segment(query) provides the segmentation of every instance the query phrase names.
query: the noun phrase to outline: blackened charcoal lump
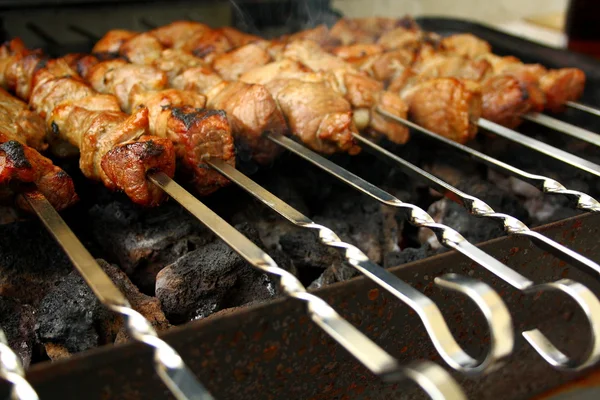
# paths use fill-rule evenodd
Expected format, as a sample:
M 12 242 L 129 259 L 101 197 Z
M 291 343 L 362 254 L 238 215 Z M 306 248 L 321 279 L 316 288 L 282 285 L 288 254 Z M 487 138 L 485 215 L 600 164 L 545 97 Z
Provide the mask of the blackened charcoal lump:
M 270 276 L 254 268 L 222 241 L 218 240 L 190 252 L 159 272 L 156 282 L 156 296 L 160 301 L 165 314 L 171 323 L 180 324 L 190 320 L 204 318 L 220 310 L 231 307 L 236 307 L 254 301 L 266 300 L 277 295 L 277 288 L 278 282 Z M 249 223 L 234 226 L 243 233 L 253 242 L 260 246 L 260 239 L 257 231 Z
M 0 296 L 0 327 L 5 333 L 9 346 L 20 358 L 24 368 L 28 368 L 32 359 L 33 351 L 37 343 L 35 332 L 35 325 L 36 321 L 35 310 L 32 306 L 22 303 L 17 300 L 11 298 Z
M 197 247 L 205 244 L 213 240 L 213 235 L 179 205 L 171 203 L 167 203 L 158 208 L 146 209 L 134 205 L 129 202 L 115 201 L 106 205 L 93 207 L 90 211 L 93 231 L 96 240 L 103 250 L 103 255 L 118 264 L 140 288 L 144 293 L 153 294 L 156 274 L 163 268 Z
M 103 306 L 79 274 L 73 271 L 61 279 L 48 293 L 42 301 L 38 310 L 38 321 L 36 327 L 37 334 L 42 343 L 48 342 L 62 346 L 70 353 L 80 352 L 114 340 L 116 321 L 117 317 Z
M 72 271 L 73 267 L 61 248 L 49 234 L 39 221 L 32 219 L 0 226 L 0 285 L 0 295 L 13 298 L 36 307 L 54 285 L 59 283 L 63 277 Z
M 385 268 L 389 268 L 420 260 L 428 257 L 437 253 L 428 245 L 426 244 L 422 246 L 417 248 L 407 248 L 402 250 L 389 252 L 385 256 L 383 264 Z

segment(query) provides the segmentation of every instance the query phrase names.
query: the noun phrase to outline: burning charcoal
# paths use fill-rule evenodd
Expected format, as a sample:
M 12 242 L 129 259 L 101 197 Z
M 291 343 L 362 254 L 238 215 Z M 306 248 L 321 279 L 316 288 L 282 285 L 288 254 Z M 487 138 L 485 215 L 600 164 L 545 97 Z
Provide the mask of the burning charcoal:
M 329 267 L 315 280 L 307 287 L 310 289 L 316 289 L 325 286 L 329 285 L 336 282 L 342 282 L 350 279 L 360 274 L 356 269 L 345 262 L 343 262 L 338 265 L 334 265 Z
M 385 268 L 389 268 L 404 264 L 423 259 L 435 254 L 431 247 L 426 244 L 418 248 L 407 248 L 400 251 L 396 251 L 390 252 L 385 255 L 383 265 Z
M 97 241 L 103 249 L 107 256 L 118 263 L 144 293 L 153 294 L 156 274 L 163 268 L 195 248 L 213 240 L 212 234 L 182 208 L 175 204 L 163 204 L 160 208 L 150 209 L 142 209 L 130 203 L 114 201 L 105 206 L 94 206 L 91 211 L 93 227 L 93 232 Z
M 173 323 L 183 323 L 192 319 L 204 318 L 213 313 L 222 309 L 239 306 L 252 301 L 268 299 L 276 295 L 277 284 L 267 275 L 254 269 L 222 241 L 218 240 L 188 253 L 172 264 L 161 270 L 157 276 L 156 287 L 156 294 L 168 319 Z M 255 242 L 259 241 L 258 232 L 248 224 L 235 226 Z
M 323 269 L 333 265 L 338 266 L 342 263 L 343 257 L 338 250 L 332 248 L 324 245 L 319 242 L 315 232 L 301 229 L 297 229 L 292 232 L 284 234 L 280 239 L 280 243 L 282 250 L 290 256 L 296 266 L 303 268 L 319 268 Z
M 0 327 L 4 332 L 7 338 L 9 346 L 19 356 L 24 367 L 28 368 L 31 361 L 33 349 L 36 343 L 35 330 L 35 325 L 36 321 L 34 308 L 26 304 L 22 304 L 18 301 L 7 297 L 0 296 Z
M 146 295 L 140 292 L 136 286 L 132 283 L 124 272 L 116 266 L 110 264 L 103 260 L 98 260 L 98 262 L 111 279 L 128 299 L 132 308 L 141 313 L 152 325 L 158 331 L 167 330 L 170 326 L 160 306 L 160 303 L 157 298 Z M 122 327 L 117 336 L 115 342 L 120 343 L 129 340 L 129 336 L 124 327 Z
M 38 321 L 36 325 L 36 331 L 42 343 L 52 343 L 64 348 L 65 352 L 74 353 L 83 351 L 114 340 L 119 326 L 119 317 L 102 306 L 91 290 L 77 272 L 75 270 L 61 279 L 58 284 L 52 287 L 42 301 L 38 311 Z
M 73 270 L 73 266 L 57 243 L 51 238 L 43 226 L 37 220 L 31 220 L 13 223 L 8 225 L 0 225 L 0 259 L 0 295 L 17 299 L 24 303 L 37 307 L 49 291 L 66 275 Z
M 474 243 L 479 243 L 505 234 L 502 227 L 497 221 L 485 218 L 479 218 L 472 216 L 461 206 L 447 199 L 443 199 L 434 203 L 429 207 L 428 211 L 435 221 L 452 227 L 464 236 L 468 240 Z M 495 211 L 504 213 L 514 216 L 526 224 L 530 222 L 529 214 L 517 198 L 503 190 L 485 181 L 471 180 L 459 184 L 459 189 L 480 198 L 491 206 Z M 427 229 L 420 229 L 419 234 L 420 243 L 428 243 L 435 249 L 439 249 L 440 245 L 432 232 Z

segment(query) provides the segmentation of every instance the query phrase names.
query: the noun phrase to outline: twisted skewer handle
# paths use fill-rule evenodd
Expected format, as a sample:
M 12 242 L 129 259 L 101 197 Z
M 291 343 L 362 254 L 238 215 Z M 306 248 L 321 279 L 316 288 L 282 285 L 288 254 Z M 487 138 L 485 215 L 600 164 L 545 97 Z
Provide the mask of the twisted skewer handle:
M 529 293 L 537 291 L 559 291 L 573 299 L 585 314 L 591 329 L 589 349 L 581 361 L 570 360 L 564 354 L 560 353 L 540 331 L 534 329 L 532 334 L 525 336 L 539 354 L 546 359 L 553 359 L 552 363 L 556 368 L 578 370 L 582 369 L 600 360 L 600 346 L 597 341 L 600 336 L 600 301 L 588 288 L 575 281 L 565 279 L 555 282 L 543 284 L 536 284 L 509 267 L 500 262 L 469 242 L 456 231 L 445 225 L 436 223 L 431 216 L 417 206 L 405 203 L 390 194 L 290 139 L 279 135 L 268 135 L 270 139 L 305 159 L 349 185 L 384 204 L 395 207 L 403 211 L 407 220 L 412 224 L 418 227 L 426 227 L 433 231 L 441 244 L 449 248 L 453 248 L 519 290 Z
M 0 377 L 12 383 L 11 394 L 11 398 L 15 400 L 38 400 L 39 398 L 35 391 L 25 378 L 23 368 L 19 357 L 10 348 L 4 333 L 0 328 Z
M 494 169 L 501 171 L 531 184 L 546 194 L 559 194 L 567 197 L 576 208 L 583 211 L 600 212 L 600 202 L 588 195 L 582 192 L 567 189 L 561 184 L 555 180 L 541 175 L 532 174 L 466 146 L 446 138 L 416 124 L 406 119 L 400 118 L 381 109 L 377 109 L 379 113 L 387 117 L 405 125 L 426 136 L 431 139 L 435 140 L 462 152 Z
M 387 270 L 374 263 L 357 247 L 341 240 L 339 236 L 329 228 L 316 223 L 222 160 L 208 160 L 207 163 L 296 226 L 317 231 L 320 242 L 328 246 L 342 250 L 347 262 L 360 272 L 413 309 L 420 317 L 437 351 L 452 368 L 468 374 L 477 374 L 490 371 L 501 365 L 500 361 L 511 353 L 514 343 L 512 320 L 509 312 L 502 300 L 492 288 L 482 282 L 453 274 L 449 274 L 436 278 L 435 282 L 441 287 L 463 293 L 473 300 L 483 313 L 490 330 L 491 346 L 484 360 L 478 361 L 467 354 L 454 339 L 440 310 L 434 302 Z
M 305 302 L 308 314 L 317 325 L 373 373 L 387 381 L 399 381 L 407 378 L 413 380 L 435 399 L 463 399 L 464 394 L 450 375 L 439 367 L 431 367 L 431 364 L 419 362 L 413 369 L 413 374 L 406 374 L 404 367 L 400 366 L 396 360 L 356 328 L 340 316 L 330 305 L 320 298 L 308 292 L 302 284 L 294 275 L 278 266 L 272 258 L 247 238 L 165 174 L 159 172 L 149 174 L 149 179 L 164 190 L 226 243 L 243 258 L 256 268 L 266 273 L 278 276 L 281 289 L 287 296 Z

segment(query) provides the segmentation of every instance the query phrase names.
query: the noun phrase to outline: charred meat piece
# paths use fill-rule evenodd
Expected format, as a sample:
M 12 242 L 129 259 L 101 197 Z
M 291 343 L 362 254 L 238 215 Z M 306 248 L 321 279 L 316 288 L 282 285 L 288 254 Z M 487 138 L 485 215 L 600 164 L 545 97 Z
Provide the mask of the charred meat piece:
M 190 21 L 176 21 L 166 25 L 155 29 L 149 32 L 156 37 L 166 48 L 182 48 L 193 36 L 212 30 L 209 26 L 204 24 Z
M 119 54 L 134 64 L 142 64 L 149 65 L 153 63 L 153 61 L 160 58 L 164 47 L 160 41 L 153 34 L 145 32 L 132 37 L 124 42 L 122 44 L 119 49 Z
M 232 49 L 232 46 L 227 37 L 222 31 L 210 29 L 208 30 L 198 31 L 187 39 L 181 47 L 182 50 L 189 52 L 200 58 L 204 59 L 207 62 L 212 62 L 217 55 L 222 54 Z
M 24 184 L 34 184 L 37 188 L 57 210 L 65 209 L 78 201 L 78 197 L 75 191 L 74 185 L 69 175 L 35 150 L 14 140 L 10 140 L 0 132 L 0 185 L 7 185 L 20 186 Z M 21 208 L 29 210 L 27 203 L 18 196 L 17 200 Z
M 358 132 L 354 124 L 350 104 L 340 95 L 333 90 L 330 85 L 323 82 L 305 82 L 298 80 L 273 80 L 266 85 L 273 95 L 286 118 L 292 132 L 308 146 L 319 152 L 330 154 L 341 151 L 351 154 L 356 154 L 361 150 L 355 143 L 352 135 Z
M 448 52 L 471 58 L 475 58 L 484 54 L 491 53 L 491 45 L 487 42 L 469 33 L 465 33 L 463 34 L 456 34 L 445 37 L 441 41 L 441 46 Z
M 556 112 L 564 111 L 565 105 L 568 101 L 576 101 L 582 96 L 585 84 L 585 75 L 582 70 L 575 68 L 561 68 L 563 69 L 551 70 L 542 76 L 539 82 L 539 86 L 546 96 L 546 102 L 545 107 L 551 111 Z
M 206 93 L 208 99 L 207 106 L 211 109 L 225 110 L 230 123 L 232 132 L 237 142 L 243 147 L 249 148 L 252 154 L 252 159 L 259 164 L 269 164 L 281 151 L 281 147 L 264 137 L 264 133 L 287 134 L 287 128 L 284 118 L 273 97 L 263 85 L 250 84 L 238 81 L 233 82 L 222 82 Z

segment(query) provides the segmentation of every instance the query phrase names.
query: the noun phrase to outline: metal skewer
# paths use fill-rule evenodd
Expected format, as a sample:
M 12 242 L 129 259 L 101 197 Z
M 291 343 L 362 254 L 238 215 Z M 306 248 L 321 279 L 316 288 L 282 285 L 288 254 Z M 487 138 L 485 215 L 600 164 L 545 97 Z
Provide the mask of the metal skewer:
M 572 101 L 568 101 L 567 100 L 566 105 L 572 108 L 592 114 L 598 116 L 600 116 L 600 110 L 596 108 L 583 104 L 579 102 Z
M 460 234 L 448 226 L 436 223 L 430 215 L 418 207 L 401 201 L 387 192 L 375 186 L 309 149 L 291 139 L 281 135 L 269 134 L 268 138 L 327 172 L 363 193 L 384 204 L 401 209 L 406 213 L 406 218 L 413 226 L 430 228 L 443 246 L 456 250 L 515 288 L 525 293 L 530 293 L 550 291 L 559 291 L 573 299 L 585 314 L 591 329 L 590 342 L 582 360 L 575 360 L 571 359 L 555 347 L 540 330 L 536 329 L 522 332 L 523 336 L 542 357 L 555 368 L 563 370 L 580 370 L 596 363 L 600 358 L 600 301 L 588 288 L 577 282 L 567 279 L 563 279 L 548 283 L 536 284 L 492 257 L 469 242 Z
M 133 338 L 153 348 L 155 369 L 160 377 L 176 399 L 181 400 L 210 400 L 214 399 L 209 393 L 197 380 L 174 349 L 158 337 L 156 332 L 149 322 L 139 313 L 132 308 L 125 297 L 97 263 L 91 255 L 44 196 L 39 191 L 32 191 L 22 195 L 49 231 L 62 247 L 67 255 L 99 300 L 108 308 L 124 317 L 129 332 Z
M 485 119 L 480 118 L 478 122 L 478 126 L 506 139 L 522 145 L 536 151 L 596 176 L 600 178 L 600 165 L 594 163 L 572 154 L 520 133 Z
M 330 229 L 313 221 L 222 160 L 210 158 L 207 163 L 242 188 L 296 226 L 317 231 L 319 239 L 325 245 L 344 250 L 344 255 L 349 263 L 370 279 L 412 308 L 421 319 L 434 345 L 442 357 L 452 368 L 465 373 L 476 374 L 489 371 L 498 366 L 497 362 L 510 354 L 514 346 L 514 339 L 511 316 L 503 301 L 493 289 L 483 282 L 455 274 L 448 274 L 435 278 L 435 283 L 441 287 L 460 292 L 468 296 L 480 308 L 486 319 L 490 332 L 491 346 L 484 360 L 478 361 L 467 354 L 454 339 L 441 312 L 435 303 L 426 296 L 391 273 L 373 262 L 359 249 L 354 245 L 344 242 Z
M 528 237 L 532 242 L 543 250 L 551 253 L 562 260 L 586 272 L 593 272 L 596 277 L 600 279 L 600 265 L 586 257 L 535 231 L 528 228 L 523 222 L 512 216 L 496 212 L 485 202 L 460 190 L 435 176 L 394 154 L 373 142 L 359 135 L 354 135 L 355 139 L 372 151 L 373 153 L 386 161 L 392 161 L 401 167 L 403 171 L 413 177 L 427 182 L 430 186 L 465 208 L 470 213 L 475 216 L 493 219 L 500 223 L 507 234 L 511 235 Z
M 559 194 L 567 197 L 571 202 L 575 208 L 583 211 L 600 212 L 600 202 L 585 193 L 568 189 L 555 180 L 541 175 L 532 174 L 466 146 L 439 135 L 408 120 L 401 118 L 389 113 L 381 109 L 377 109 L 379 113 L 387 117 L 403 124 L 430 138 L 454 148 L 468 155 L 472 158 L 485 164 L 490 167 L 508 174 L 531 184 L 544 193 L 551 194 Z
M 25 380 L 24 371 L 20 359 L 10 348 L 4 332 L 0 328 L 0 377 L 6 380 L 12 384 L 11 393 L 11 399 L 16 400 L 39 400 L 39 397 L 31 385 Z
M 430 375 L 431 365 L 420 364 L 424 370 L 408 367 L 409 374 L 406 368 L 399 365 L 397 360 L 387 353 L 342 317 L 322 299 L 308 292 L 297 278 L 287 271 L 279 267 L 271 257 L 164 173 L 160 172 L 152 172 L 147 175 L 151 181 L 162 189 L 211 230 L 242 257 L 257 269 L 279 277 L 282 290 L 290 297 L 306 302 L 308 313 L 313 321 L 374 374 L 387 381 L 396 381 L 408 378 L 414 381 L 433 398 L 448 399 L 463 399 L 464 395 L 449 374 L 437 367 L 433 367 L 433 375 Z M 443 385 L 438 385 L 438 379 L 443 371 Z M 418 373 L 421 378 L 415 379 L 413 373 Z M 424 378 L 426 383 L 419 380 Z
M 600 146 L 600 135 L 579 127 L 565 122 L 544 114 L 538 113 L 529 113 L 521 116 L 526 120 L 566 134 L 578 139 L 582 140 L 597 146 Z

